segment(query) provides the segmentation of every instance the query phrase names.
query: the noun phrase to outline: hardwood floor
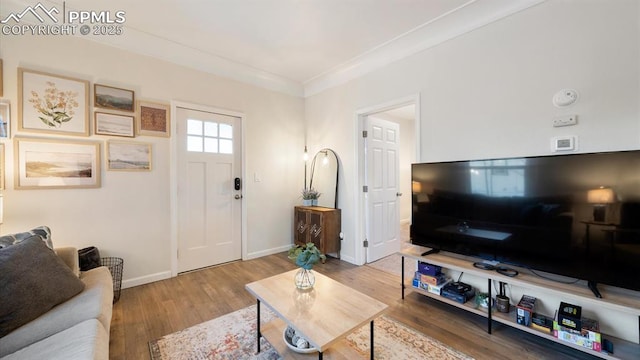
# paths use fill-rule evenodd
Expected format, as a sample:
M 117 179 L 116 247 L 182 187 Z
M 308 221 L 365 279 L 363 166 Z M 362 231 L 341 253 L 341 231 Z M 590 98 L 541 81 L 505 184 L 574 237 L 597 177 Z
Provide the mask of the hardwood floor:
M 284 252 L 248 261 L 240 261 L 188 273 L 174 278 L 123 290 L 119 301 L 114 306 L 111 328 L 110 359 L 149 359 L 148 341 L 245 307 L 255 303 L 255 299 L 243 288 L 246 283 L 296 268 Z M 398 276 L 367 266 L 356 266 L 330 257 L 325 264 L 318 263 L 313 269 L 388 304 L 390 308 L 388 315 L 413 328 L 477 359 L 596 359 L 589 355 L 494 322 L 493 335 L 486 334 L 486 320 L 480 317 L 409 291 L 403 301 L 401 297 L 400 280 Z

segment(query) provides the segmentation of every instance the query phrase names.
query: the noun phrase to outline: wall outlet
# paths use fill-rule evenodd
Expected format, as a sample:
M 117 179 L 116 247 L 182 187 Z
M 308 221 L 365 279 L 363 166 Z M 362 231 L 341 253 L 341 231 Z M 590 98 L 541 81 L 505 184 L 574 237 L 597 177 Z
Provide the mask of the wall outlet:
M 556 127 L 561 127 L 575 125 L 577 124 L 577 115 L 564 115 L 562 116 L 557 116 L 553 118 L 553 126 Z

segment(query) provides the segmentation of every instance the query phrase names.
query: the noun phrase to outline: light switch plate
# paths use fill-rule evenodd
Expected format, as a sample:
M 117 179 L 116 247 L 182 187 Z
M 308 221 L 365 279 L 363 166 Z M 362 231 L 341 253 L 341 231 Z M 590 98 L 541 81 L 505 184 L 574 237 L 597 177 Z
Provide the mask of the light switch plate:
M 551 150 L 555 152 L 566 151 L 575 151 L 577 148 L 577 137 L 573 136 L 563 136 L 559 137 L 555 137 L 551 139 Z

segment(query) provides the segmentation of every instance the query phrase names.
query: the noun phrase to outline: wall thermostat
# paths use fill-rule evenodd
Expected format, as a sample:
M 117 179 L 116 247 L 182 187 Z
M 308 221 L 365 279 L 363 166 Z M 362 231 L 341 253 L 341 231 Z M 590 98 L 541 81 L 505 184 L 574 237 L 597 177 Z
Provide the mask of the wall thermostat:
M 564 136 L 560 137 L 553 137 L 551 143 L 551 147 L 552 151 L 556 152 L 561 151 L 573 151 L 577 149 L 576 141 L 576 137 L 572 136 Z
M 572 89 L 563 89 L 554 94 L 552 100 L 553 104 L 557 107 L 563 107 L 568 106 L 576 102 L 578 98 L 578 94 L 576 90 Z

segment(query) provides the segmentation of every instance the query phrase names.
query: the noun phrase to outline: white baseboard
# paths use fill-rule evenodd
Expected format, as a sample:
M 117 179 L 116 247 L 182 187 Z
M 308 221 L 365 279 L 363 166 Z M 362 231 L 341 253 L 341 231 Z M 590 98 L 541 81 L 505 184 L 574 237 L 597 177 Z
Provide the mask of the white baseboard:
M 248 260 L 257 258 L 282 252 L 287 251 L 291 248 L 292 244 L 288 244 L 283 246 L 265 250 L 249 253 L 247 253 L 247 255 L 245 259 L 242 260 Z
M 123 280 L 122 283 L 122 287 L 123 289 L 150 283 L 157 281 L 171 278 L 171 271 L 166 271 L 158 273 L 143 276 L 131 279 Z

